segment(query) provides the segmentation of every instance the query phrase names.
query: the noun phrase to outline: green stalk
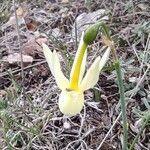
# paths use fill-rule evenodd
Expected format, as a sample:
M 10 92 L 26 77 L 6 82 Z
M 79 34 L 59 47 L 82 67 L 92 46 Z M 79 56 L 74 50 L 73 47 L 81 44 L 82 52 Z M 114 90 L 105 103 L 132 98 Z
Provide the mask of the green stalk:
M 118 83 L 120 94 L 121 108 L 123 123 L 123 150 L 127 150 L 127 135 L 128 137 L 127 132 L 128 132 L 127 129 L 127 123 L 126 108 L 125 97 L 124 90 L 123 81 L 122 77 L 121 68 L 119 60 L 115 60 L 115 68 L 117 75 Z
M 103 24 L 102 22 L 101 27 L 102 25 L 103 34 L 105 35 L 106 39 L 105 44 L 108 46 L 110 46 L 113 54 L 114 60 L 114 64 L 117 75 L 119 90 L 120 94 L 121 108 L 122 115 L 123 125 L 123 148 L 121 149 L 126 150 L 128 149 L 127 145 L 128 141 L 128 137 L 127 122 L 126 107 L 125 97 L 124 90 L 123 80 L 122 78 L 121 67 L 120 62 L 117 56 L 116 50 L 114 46 L 114 43 L 111 38 L 110 34 L 109 29 L 104 22 Z

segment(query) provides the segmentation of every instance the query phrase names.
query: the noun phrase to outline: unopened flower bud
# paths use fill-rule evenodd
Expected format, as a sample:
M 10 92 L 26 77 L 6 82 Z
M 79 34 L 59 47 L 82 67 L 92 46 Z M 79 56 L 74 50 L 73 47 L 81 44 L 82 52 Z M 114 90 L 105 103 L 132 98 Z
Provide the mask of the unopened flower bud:
M 87 30 L 85 31 L 83 39 L 85 43 L 89 45 L 92 44 L 93 41 L 95 40 L 98 33 L 99 28 L 101 24 L 101 22 L 97 22 L 99 23 L 94 24 L 87 28 Z

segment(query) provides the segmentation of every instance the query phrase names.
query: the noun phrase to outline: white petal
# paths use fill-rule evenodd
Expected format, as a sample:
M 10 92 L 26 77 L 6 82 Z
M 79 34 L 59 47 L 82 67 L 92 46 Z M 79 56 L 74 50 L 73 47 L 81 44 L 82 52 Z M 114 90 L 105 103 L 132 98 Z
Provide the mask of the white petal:
M 57 53 L 56 52 L 55 50 L 53 53 L 54 61 L 54 65 L 53 63 L 54 69 L 54 75 L 56 82 L 58 86 L 61 90 L 68 88 L 69 84 L 69 80 L 66 78 L 61 70 L 60 64 Z
M 110 48 L 108 47 L 106 51 L 100 60 L 100 57 L 96 58 L 96 59 L 90 68 L 87 72 L 81 83 L 80 87 L 82 91 L 84 91 L 90 88 L 94 87 L 94 85 L 98 82 L 99 76 L 99 74 L 102 68 L 103 68 L 107 61 L 109 57 L 110 52 Z
M 85 53 L 82 61 L 80 73 L 79 79 L 79 83 L 81 83 L 82 80 L 85 72 L 86 62 L 87 54 L 87 50 L 85 50 Z
M 94 85 L 98 82 L 99 76 L 99 67 L 100 57 L 97 57 L 96 59 L 91 66 L 87 72 L 81 83 L 80 88 L 83 92 L 84 91 L 90 88 L 94 87 Z
M 44 55 L 48 64 L 52 74 L 54 77 L 54 70 L 53 66 L 55 65 L 53 65 L 54 59 L 54 57 L 52 57 L 53 54 L 47 45 L 43 43 L 42 45 L 43 49 Z
M 55 78 L 56 82 L 58 86 L 61 90 L 65 89 L 69 86 L 69 82 L 67 78 L 66 78 L 61 70 L 60 64 L 57 53 L 56 52 L 55 50 L 53 53 L 52 53 L 46 44 L 42 44 L 43 48 L 43 50 L 46 60 L 47 61 L 52 74 Z
M 104 66 L 106 63 L 109 57 L 111 49 L 110 48 L 109 46 L 106 51 L 102 57 L 99 64 L 99 71 L 101 71 L 101 70 Z

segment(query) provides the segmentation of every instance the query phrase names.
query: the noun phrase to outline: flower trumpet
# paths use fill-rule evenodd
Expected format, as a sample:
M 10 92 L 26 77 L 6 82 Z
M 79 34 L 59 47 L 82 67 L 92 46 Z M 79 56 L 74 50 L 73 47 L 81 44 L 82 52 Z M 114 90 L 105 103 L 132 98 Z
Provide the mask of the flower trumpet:
M 59 97 L 59 101 L 58 103 L 60 111 L 65 115 L 72 116 L 78 114 L 82 109 L 84 105 L 84 91 L 89 89 L 93 87 L 97 83 L 99 78 L 99 74 L 109 57 L 110 51 L 110 50 L 109 46 L 100 60 L 100 56 L 96 58 L 92 65 L 91 66 L 85 74 L 85 69 L 87 53 L 87 47 L 89 43 L 85 42 L 84 39 L 84 34 L 83 32 L 79 45 L 71 71 L 69 80 L 67 79 L 61 70 L 59 59 L 57 54 L 55 50 L 52 52 L 51 51 L 46 44 L 43 44 L 43 50 L 45 57 L 47 61 L 52 74 L 55 78 L 56 82 L 58 86 L 62 91 Z

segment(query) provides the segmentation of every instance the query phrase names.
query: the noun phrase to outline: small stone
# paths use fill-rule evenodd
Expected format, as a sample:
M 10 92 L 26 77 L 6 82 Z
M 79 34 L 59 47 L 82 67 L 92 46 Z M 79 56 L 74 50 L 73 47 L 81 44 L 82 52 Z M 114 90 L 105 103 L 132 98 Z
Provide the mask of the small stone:
M 70 129 L 71 127 L 70 123 L 66 122 L 64 122 L 64 128 L 66 129 Z
M 62 2 L 60 3 L 64 4 L 69 3 L 69 0 L 62 0 Z

